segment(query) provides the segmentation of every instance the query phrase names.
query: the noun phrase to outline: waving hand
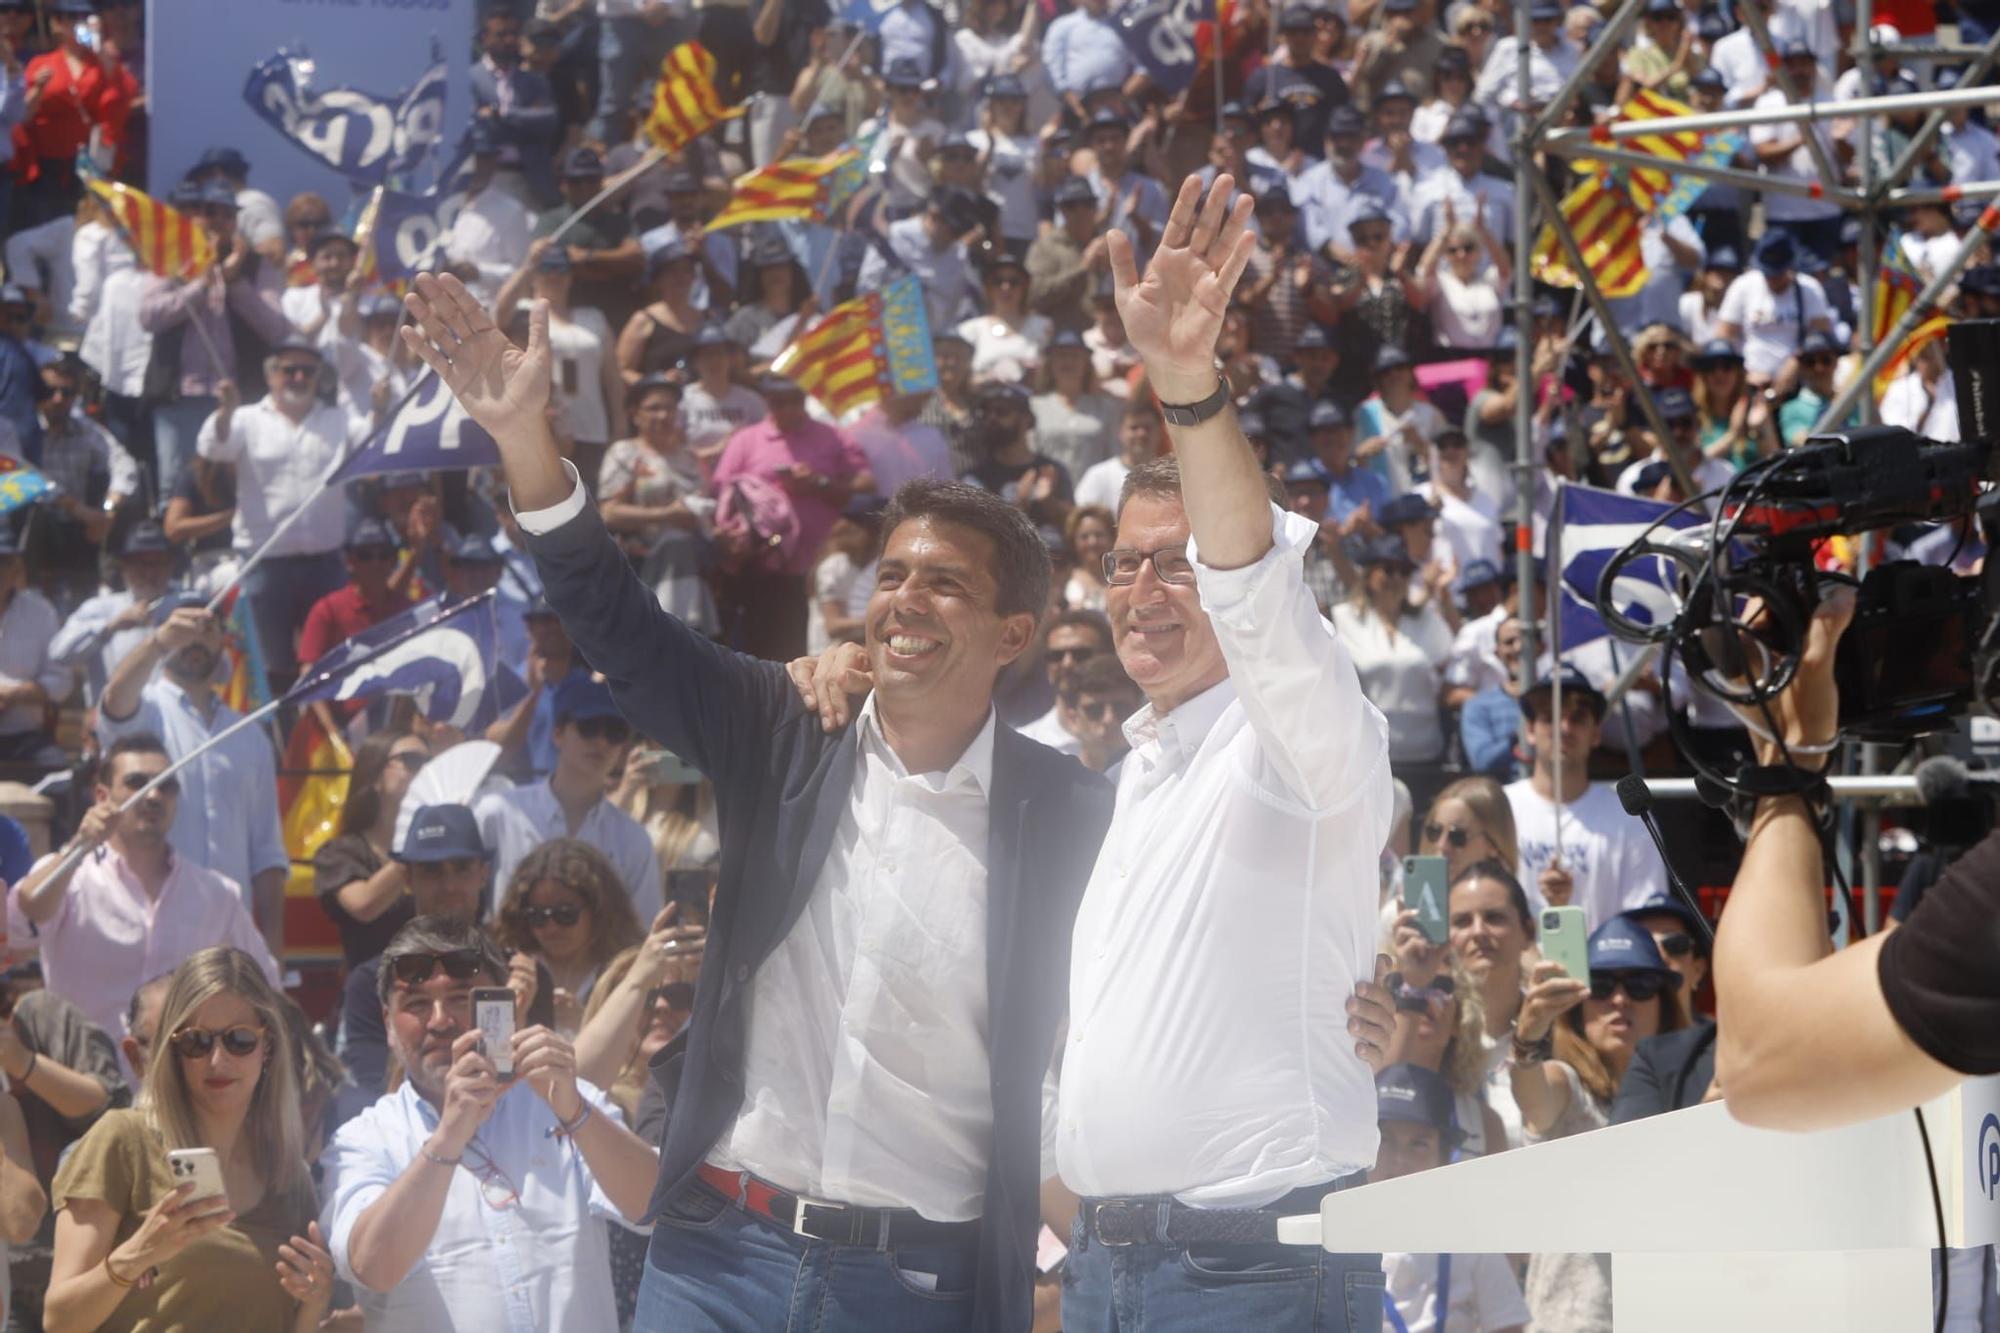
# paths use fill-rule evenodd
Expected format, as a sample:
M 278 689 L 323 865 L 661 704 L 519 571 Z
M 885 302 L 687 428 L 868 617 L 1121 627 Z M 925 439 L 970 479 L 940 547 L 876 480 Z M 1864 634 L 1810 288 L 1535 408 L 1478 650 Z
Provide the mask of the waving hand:
M 496 436 L 531 421 L 539 421 L 549 398 L 551 383 L 548 305 L 537 301 L 529 306 L 529 337 L 526 349 L 516 348 L 477 300 L 454 275 L 419 275 L 405 305 L 417 325 L 405 325 L 400 333 L 407 346 L 440 377 L 474 421 Z
M 1165 402 L 1186 402 L 1204 397 L 1215 387 L 1214 352 L 1230 298 L 1254 248 L 1256 238 L 1247 225 L 1255 204 L 1248 195 L 1237 197 L 1232 176 L 1218 174 L 1204 201 L 1200 177 L 1190 176 L 1183 183 L 1144 277 L 1138 274 L 1130 241 L 1121 231 L 1109 232 L 1107 239 L 1117 305 L 1129 340 L 1144 360 L 1150 381 Z

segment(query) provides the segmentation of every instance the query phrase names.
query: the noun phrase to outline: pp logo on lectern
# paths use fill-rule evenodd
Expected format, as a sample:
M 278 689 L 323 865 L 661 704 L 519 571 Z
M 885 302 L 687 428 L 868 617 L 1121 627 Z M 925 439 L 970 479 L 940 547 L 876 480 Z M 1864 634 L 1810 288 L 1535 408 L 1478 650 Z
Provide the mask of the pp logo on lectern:
M 1990 1113 L 1985 1116 L 1980 1128 L 1974 1165 L 1983 1192 L 1990 1201 L 2000 1194 L 2000 1115 Z

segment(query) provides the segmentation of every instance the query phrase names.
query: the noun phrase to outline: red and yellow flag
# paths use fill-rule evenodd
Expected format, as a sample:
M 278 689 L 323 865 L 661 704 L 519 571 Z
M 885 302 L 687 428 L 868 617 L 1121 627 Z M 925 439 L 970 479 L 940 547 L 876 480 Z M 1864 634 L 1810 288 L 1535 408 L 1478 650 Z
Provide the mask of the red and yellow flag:
M 1641 215 L 1628 193 L 1600 176 L 1586 179 L 1561 202 L 1560 213 L 1600 290 L 1609 298 L 1631 296 L 1643 288 L 1649 276 L 1640 244 Z M 1578 287 L 1581 282 L 1569 266 L 1552 226 L 1544 226 L 1531 257 L 1531 270 L 1538 279 L 1555 286 Z
M 1660 158 L 1668 164 L 1692 161 L 1701 155 L 1705 138 L 1702 132 L 1685 130 L 1624 139 L 1619 146 L 1625 150 Z M 1644 212 L 1652 212 L 1660 200 L 1673 189 L 1675 182 L 1669 165 L 1660 169 L 1634 168 L 1627 173 L 1629 189 L 1634 203 Z M 1694 115 L 1694 108 L 1657 93 L 1642 89 L 1620 109 L 1619 121 L 1637 121 Z
M 820 158 L 798 158 L 781 161 L 739 178 L 725 207 L 704 229 L 711 232 L 743 223 L 794 219 L 824 224 L 855 191 L 864 176 L 861 148 L 848 144 Z
M 657 85 L 654 104 L 644 127 L 647 137 L 665 152 L 674 153 L 722 120 L 743 115 L 743 106 L 724 108 L 714 85 L 715 59 L 699 42 L 680 43 L 665 59 Z
M 786 347 L 773 362 L 772 370 L 789 377 L 837 416 L 884 397 L 933 389 L 937 384 L 924 291 L 915 275 L 907 275 L 836 306 Z
M 120 225 L 142 266 L 156 275 L 176 278 L 206 269 L 217 258 L 211 237 L 197 220 L 131 187 L 92 176 L 85 176 L 84 181 Z
M 1878 399 L 1907 367 L 1911 359 L 1927 345 L 1946 336 L 1952 320 L 1943 315 L 1933 315 L 1914 328 L 1894 354 L 1883 366 L 1876 376 L 1873 387 Z

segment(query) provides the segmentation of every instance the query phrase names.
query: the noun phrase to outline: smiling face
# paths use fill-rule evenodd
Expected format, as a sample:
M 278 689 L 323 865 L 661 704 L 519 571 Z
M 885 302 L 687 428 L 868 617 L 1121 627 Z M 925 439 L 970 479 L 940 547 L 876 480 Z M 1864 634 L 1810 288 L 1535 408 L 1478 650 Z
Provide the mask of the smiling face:
M 1196 585 L 1161 581 L 1153 559 L 1142 560 L 1134 582 L 1108 588 L 1106 610 L 1113 624 L 1114 646 L 1127 672 L 1159 710 L 1168 711 L 1222 681 L 1228 671 L 1212 624 L 1200 605 Z M 1184 550 L 1192 534 L 1185 512 L 1177 497 L 1143 493 L 1132 495 L 1119 517 L 1116 547 L 1150 554 L 1165 550 Z
M 1026 612 L 1003 616 L 998 609 L 999 584 L 993 571 L 998 551 L 990 537 L 964 524 L 921 515 L 898 524 L 885 543 L 866 614 L 864 640 L 876 686 L 885 702 L 901 707 L 924 699 L 989 698 L 998 672 L 1025 650 L 1034 635 L 1034 616 Z

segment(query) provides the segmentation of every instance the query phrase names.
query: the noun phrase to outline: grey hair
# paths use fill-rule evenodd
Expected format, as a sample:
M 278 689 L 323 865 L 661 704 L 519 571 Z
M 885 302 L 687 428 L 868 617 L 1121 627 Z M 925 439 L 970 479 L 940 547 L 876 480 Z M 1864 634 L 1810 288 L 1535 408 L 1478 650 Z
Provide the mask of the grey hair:
M 1170 452 L 1140 464 L 1129 471 L 1121 487 L 1117 505 L 1118 516 L 1122 519 L 1123 510 L 1132 499 L 1141 495 L 1169 499 L 1182 504 L 1182 480 L 1177 456 Z M 1269 498 L 1283 509 L 1287 503 L 1287 494 L 1282 483 L 1268 473 L 1263 473 L 1263 479 Z

